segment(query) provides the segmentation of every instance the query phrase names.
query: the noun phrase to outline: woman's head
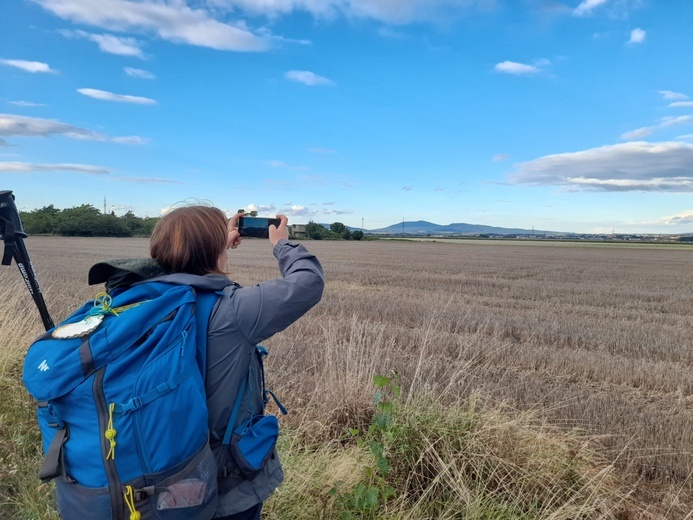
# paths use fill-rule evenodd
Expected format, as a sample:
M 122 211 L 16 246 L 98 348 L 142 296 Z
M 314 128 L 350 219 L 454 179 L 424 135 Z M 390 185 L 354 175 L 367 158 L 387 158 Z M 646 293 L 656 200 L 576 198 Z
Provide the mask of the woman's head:
M 166 214 L 154 228 L 150 241 L 150 253 L 152 258 L 156 259 L 161 266 L 171 272 L 179 272 L 202 275 L 210 273 L 221 273 L 220 258 L 226 251 L 227 239 L 227 219 L 222 211 L 213 207 L 197 206 L 179 207 Z

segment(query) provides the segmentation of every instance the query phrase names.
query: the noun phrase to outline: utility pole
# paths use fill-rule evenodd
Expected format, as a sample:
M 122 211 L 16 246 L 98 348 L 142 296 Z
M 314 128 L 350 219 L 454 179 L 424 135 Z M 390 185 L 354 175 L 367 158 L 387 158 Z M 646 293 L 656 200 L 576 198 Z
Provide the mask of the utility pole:
M 364 229 L 364 219 L 362 216 L 362 225 L 361 230 L 363 233 Z
M 107 211 L 106 195 L 105 197 L 104 195 L 104 207 L 103 214 L 105 215 Z

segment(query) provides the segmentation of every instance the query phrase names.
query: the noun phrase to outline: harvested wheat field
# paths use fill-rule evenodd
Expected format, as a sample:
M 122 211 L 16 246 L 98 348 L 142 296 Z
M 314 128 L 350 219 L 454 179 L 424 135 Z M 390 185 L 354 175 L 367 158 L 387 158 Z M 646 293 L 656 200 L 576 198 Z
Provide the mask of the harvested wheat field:
M 487 408 L 498 407 L 540 429 L 549 428 L 558 435 L 579 435 L 617 475 L 623 492 L 618 506 L 562 514 L 498 514 L 497 518 L 693 518 L 693 249 L 686 246 L 642 246 L 473 241 L 448 242 L 382 241 L 303 243 L 322 260 L 328 282 L 322 302 L 288 330 L 267 342 L 269 383 L 291 411 L 282 424 L 304 446 L 352 449 L 344 434 L 347 428 L 363 428 L 372 414 L 372 375 L 398 371 L 402 385 L 401 407 L 412 406 L 432 397 L 442 410 L 472 399 Z M 19 392 L 22 354 L 32 338 L 41 332 L 41 322 L 15 267 L 1 269 L 0 335 L 3 351 L 0 361 L 2 393 L 9 396 L 2 408 L 0 477 L 20 479 L 22 461 L 34 457 L 27 397 Z M 88 267 L 98 260 L 147 255 L 147 239 L 82 239 L 31 237 L 26 242 L 51 312 L 56 322 L 98 290 L 85 284 Z M 277 275 L 277 267 L 266 241 L 248 240 L 230 254 L 230 277 L 245 286 Z M 25 502 L 45 503 L 49 492 L 36 481 L 32 498 L 17 499 L 18 483 L 3 487 L 1 499 L 17 518 L 54 518 L 49 506 L 38 505 L 29 513 Z M 268 518 L 303 518 L 289 511 L 284 487 L 265 509 Z M 361 472 L 358 455 L 338 464 L 341 456 L 332 452 L 334 464 L 326 474 Z M 494 518 L 450 510 L 442 518 Z M 412 508 L 388 516 L 386 506 L 382 517 L 415 517 Z M 525 459 L 517 457 L 513 464 L 520 469 Z M 434 513 L 419 513 L 419 518 L 435 518 Z

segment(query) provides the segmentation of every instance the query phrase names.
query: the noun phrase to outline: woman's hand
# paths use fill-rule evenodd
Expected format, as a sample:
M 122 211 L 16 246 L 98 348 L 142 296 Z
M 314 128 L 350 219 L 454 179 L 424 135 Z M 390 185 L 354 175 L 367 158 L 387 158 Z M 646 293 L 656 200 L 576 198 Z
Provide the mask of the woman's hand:
M 281 239 L 288 240 L 289 235 L 288 226 L 288 218 L 284 215 L 277 215 L 276 218 L 279 218 L 281 222 L 278 227 L 272 224 L 269 227 L 269 240 L 273 248 Z
M 238 230 L 238 219 L 245 214 L 242 213 L 238 213 L 231 218 L 228 223 L 228 231 L 227 238 L 226 249 L 236 249 L 241 242 L 241 237 Z

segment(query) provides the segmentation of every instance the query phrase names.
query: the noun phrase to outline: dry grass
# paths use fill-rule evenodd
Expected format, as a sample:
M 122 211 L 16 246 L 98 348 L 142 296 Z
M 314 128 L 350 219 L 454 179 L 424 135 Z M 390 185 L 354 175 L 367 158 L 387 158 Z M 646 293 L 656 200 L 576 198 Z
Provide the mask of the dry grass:
M 312 468 L 319 474 L 318 454 L 341 461 L 339 467 L 359 466 L 357 456 L 334 455 L 345 426 L 364 426 L 370 419 L 371 375 L 395 369 L 401 374 L 409 407 L 429 398 L 452 409 L 478 394 L 516 410 L 532 412 L 522 424 L 555 439 L 556 431 L 541 429 L 550 423 L 566 430 L 577 428 L 598 437 L 601 456 L 616 462 L 619 473 L 638 481 L 634 496 L 648 508 L 629 518 L 693 518 L 693 340 L 690 330 L 693 298 L 693 250 L 668 247 L 655 248 L 536 246 L 520 243 L 308 242 L 326 267 L 327 287 L 323 301 L 303 319 L 265 344 L 271 350 L 268 371 L 271 384 L 292 411 L 286 424 L 310 450 L 294 450 L 296 468 Z M 56 322 L 96 291 L 86 286 L 86 269 L 97 260 L 147 255 L 146 239 L 76 239 L 33 237 L 26 241 Z M 3 297 L 0 306 L 0 375 L 3 395 L 18 384 L 22 351 L 41 330 L 40 322 L 14 267 L 0 270 Z M 232 278 L 245 286 L 277 275 L 276 264 L 265 242 L 247 241 L 231 255 Z M 4 416 L 0 449 L 1 486 L 18 450 L 37 439 L 28 431 L 11 434 Z M 22 410 L 11 422 L 26 420 L 31 413 L 26 397 L 12 391 L 17 406 L 3 409 Z M 468 497 L 467 508 L 477 502 Z M 0 492 L 11 495 L 5 485 Z

